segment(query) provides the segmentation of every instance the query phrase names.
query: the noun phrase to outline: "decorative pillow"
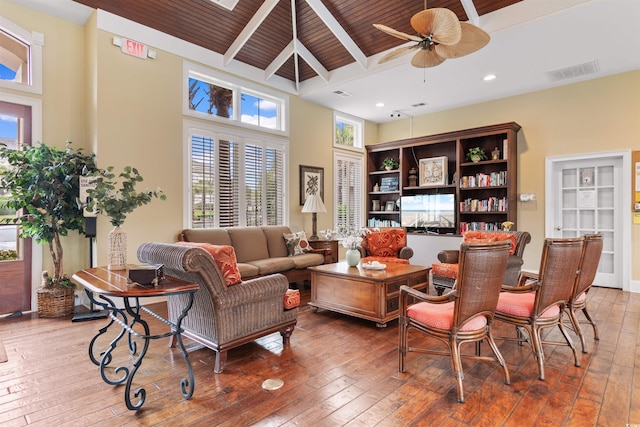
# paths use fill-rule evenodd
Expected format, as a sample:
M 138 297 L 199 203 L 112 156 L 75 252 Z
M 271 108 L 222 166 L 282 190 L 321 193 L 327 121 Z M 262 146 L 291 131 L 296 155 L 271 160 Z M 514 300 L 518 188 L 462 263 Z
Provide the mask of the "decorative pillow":
M 507 240 L 511 241 L 510 255 L 513 255 L 515 252 L 517 242 L 517 238 L 516 234 L 512 233 L 495 232 L 481 231 L 469 231 L 464 234 L 463 241 L 469 243 L 486 243 Z
M 285 293 L 283 302 L 285 310 L 291 309 L 300 306 L 300 294 L 299 290 L 289 289 Z
M 389 257 L 397 257 L 400 250 L 407 245 L 406 237 L 406 233 L 404 229 L 396 228 L 384 228 L 377 231 L 370 229 L 371 232 L 363 236 L 362 246 L 366 251 L 368 256 Z
M 312 250 L 306 236 L 305 231 L 301 231 L 296 233 L 288 234 L 287 233 L 283 234 L 289 256 L 297 255 L 309 252 Z
M 227 286 L 231 286 L 240 283 L 242 280 L 237 264 L 235 252 L 234 248 L 232 246 L 222 245 L 213 245 L 208 243 L 192 242 L 178 242 L 175 244 L 184 246 L 199 247 L 205 250 L 211 254 L 222 273 Z

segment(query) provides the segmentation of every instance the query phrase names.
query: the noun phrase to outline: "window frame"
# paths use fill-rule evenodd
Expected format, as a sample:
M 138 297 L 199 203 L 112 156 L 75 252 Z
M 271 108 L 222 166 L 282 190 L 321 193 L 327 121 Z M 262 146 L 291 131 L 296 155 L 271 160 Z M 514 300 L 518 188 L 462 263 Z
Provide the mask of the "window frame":
M 354 116 L 334 110 L 333 113 L 333 147 L 336 148 L 363 153 L 364 151 L 364 120 Z M 338 143 L 337 132 L 337 126 L 339 122 L 349 124 L 354 127 L 354 145 L 352 146 Z
M 359 205 L 356 207 L 357 211 L 356 215 L 358 222 L 355 226 L 360 228 L 365 226 L 365 189 L 364 175 L 365 159 L 364 154 L 358 154 L 334 150 L 333 153 L 333 160 L 334 180 L 335 186 L 333 200 L 334 204 L 333 220 L 334 226 L 337 230 L 345 227 L 340 223 L 339 208 L 340 204 L 338 188 L 340 184 L 339 171 L 339 161 L 347 161 L 357 163 L 360 169 L 360 174 L 354 177 L 358 179 L 358 184 L 359 188 L 355 189 L 355 193 L 359 195 Z
M 283 156 L 283 165 L 281 186 L 282 190 L 282 225 L 288 224 L 289 218 L 290 195 L 288 193 L 289 172 L 288 168 L 289 150 L 289 141 L 285 139 L 266 134 L 258 134 L 239 129 L 230 129 L 211 123 L 202 123 L 184 119 L 183 123 L 184 151 L 184 173 L 183 180 L 185 191 L 183 195 L 183 228 L 193 228 L 193 209 L 192 202 L 193 182 L 192 159 L 191 155 L 192 149 L 192 137 L 196 135 L 210 138 L 217 142 L 219 140 L 231 140 L 240 144 L 239 151 L 241 159 L 239 166 L 239 175 L 244 177 L 246 149 L 247 145 L 259 145 L 266 149 L 271 148 L 282 150 Z M 245 213 L 246 199 L 245 182 L 240 182 L 239 187 L 239 226 L 244 226 L 248 223 Z M 219 194 L 214 191 L 215 213 L 219 212 Z M 219 151 L 213 152 L 215 166 L 219 163 Z M 219 215 L 215 215 L 213 227 L 219 227 Z M 263 224 L 266 225 L 267 215 L 263 216 Z M 265 198 L 262 202 L 264 207 L 269 201 Z M 216 179 L 216 192 L 217 186 L 218 174 L 214 172 Z
M 28 65 L 29 69 L 27 82 L 17 82 L 4 80 L 0 80 L 0 88 L 8 89 L 35 94 L 42 95 L 42 90 L 43 72 L 42 74 L 43 62 L 42 56 L 44 41 L 44 35 L 40 33 L 28 31 L 10 21 L 0 15 L 0 30 L 8 35 L 17 39 L 28 46 L 30 51 Z
M 184 61 L 183 66 L 183 115 L 212 122 L 216 122 L 262 133 L 268 133 L 281 136 L 289 136 L 289 97 L 266 88 L 256 86 L 229 75 L 225 75 L 216 72 L 211 69 Z M 225 118 L 196 111 L 189 109 L 189 78 L 194 78 L 233 90 L 232 113 L 231 118 Z M 241 120 L 241 98 L 243 93 L 273 102 L 277 105 L 276 129 L 255 125 Z

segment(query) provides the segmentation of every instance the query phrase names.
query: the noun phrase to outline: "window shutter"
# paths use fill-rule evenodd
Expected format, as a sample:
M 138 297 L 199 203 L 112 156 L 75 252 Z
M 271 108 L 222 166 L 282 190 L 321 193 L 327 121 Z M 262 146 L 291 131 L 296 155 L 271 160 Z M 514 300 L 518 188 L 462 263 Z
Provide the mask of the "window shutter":
M 362 203 L 362 193 L 363 189 L 362 174 L 363 168 L 362 159 L 348 156 L 335 155 L 336 185 L 336 225 L 338 229 L 345 229 L 350 230 L 357 229 L 363 226 Z
M 211 138 L 203 136 L 193 135 L 191 139 L 191 160 L 192 192 L 191 198 L 192 202 L 192 228 L 206 228 L 214 226 L 215 202 L 214 198 L 215 166 L 214 162 L 215 146 L 215 140 Z
M 239 167 L 239 149 L 238 144 L 232 141 L 222 140 L 219 143 L 218 192 L 218 209 L 219 213 L 218 224 L 219 227 L 231 227 L 240 225 L 239 210 L 240 205 L 239 184 L 240 180 Z

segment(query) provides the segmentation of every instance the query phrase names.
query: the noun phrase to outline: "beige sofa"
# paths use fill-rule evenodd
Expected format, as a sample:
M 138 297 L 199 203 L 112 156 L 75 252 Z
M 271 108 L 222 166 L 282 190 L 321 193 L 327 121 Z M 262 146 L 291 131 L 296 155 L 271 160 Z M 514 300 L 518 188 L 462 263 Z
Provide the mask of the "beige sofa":
M 183 229 L 179 236 L 179 240 L 189 242 L 209 243 L 216 245 L 228 245 L 234 248 L 240 273 L 243 280 L 275 273 L 280 273 L 286 276 L 289 283 L 299 282 L 310 279 L 310 273 L 306 267 L 324 264 L 324 250 L 312 250 L 312 252 L 289 256 L 286 244 L 283 235 L 292 233 L 288 226 L 248 226 L 210 229 Z

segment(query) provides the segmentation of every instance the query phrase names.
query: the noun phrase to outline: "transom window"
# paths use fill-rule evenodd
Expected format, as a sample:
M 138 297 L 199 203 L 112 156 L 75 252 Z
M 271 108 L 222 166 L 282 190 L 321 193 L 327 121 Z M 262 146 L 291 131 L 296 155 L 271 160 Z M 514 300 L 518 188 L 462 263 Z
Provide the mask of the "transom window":
M 42 34 L 27 31 L 0 16 L 0 87 L 35 93 L 42 94 L 42 47 L 44 39 Z
M 363 152 L 363 120 L 346 114 L 334 111 L 334 147 L 343 149 L 347 149 L 355 151 Z
M 185 76 L 186 88 L 185 93 L 186 107 L 183 114 L 206 119 L 224 122 L 231 122 L 236 126 L 251 128 L 257 128 L 279 134 L 287 134 L 286 110 L 288 102 L 288 98 L 269 93 L 266 89 L 262 91 L 247 87 L 241 82 L 230 76 L 218 76 L 213 71 L 191 64 L 185 64 Z

